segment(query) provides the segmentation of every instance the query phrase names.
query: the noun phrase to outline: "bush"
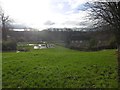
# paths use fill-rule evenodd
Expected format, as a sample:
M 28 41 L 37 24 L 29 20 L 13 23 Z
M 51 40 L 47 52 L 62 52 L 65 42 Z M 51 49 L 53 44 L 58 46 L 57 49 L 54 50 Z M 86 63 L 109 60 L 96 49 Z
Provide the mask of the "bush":
M 3 41 L 2 44 L 2 51 L 16 51 L 17 47 L 16 49 L 17 46 L 17 43 L 14 41 Z
M 28 48 L 19 48 L 16 50 L 26 52 L 31 50 Z

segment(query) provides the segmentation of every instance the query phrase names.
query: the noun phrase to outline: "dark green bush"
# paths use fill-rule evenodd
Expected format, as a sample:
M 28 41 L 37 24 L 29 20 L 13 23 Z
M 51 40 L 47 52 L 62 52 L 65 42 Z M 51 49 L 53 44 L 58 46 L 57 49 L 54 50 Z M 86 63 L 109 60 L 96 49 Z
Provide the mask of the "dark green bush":
M 9 41 L 11 40 L 7 41 L 3 41 L 2 44 L 2 51 L 16 51 L 17 47 L 17 43 L 14 41 Z
M 25 52 L 30 51 L 30 48 L 26 48 L 22 47 L 24 48 L 20 47 L 22 48 L 17 48 L 18 51 L 22 51 Z

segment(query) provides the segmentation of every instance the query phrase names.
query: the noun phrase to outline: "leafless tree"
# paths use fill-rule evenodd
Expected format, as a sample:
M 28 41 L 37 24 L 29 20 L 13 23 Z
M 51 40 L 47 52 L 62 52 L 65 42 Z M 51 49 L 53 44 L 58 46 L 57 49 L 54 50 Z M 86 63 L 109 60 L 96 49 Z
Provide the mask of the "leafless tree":
M 2 31 L 2 38 L 3 40 L 7 40 L 7 34 L 8 26 L 10 21 L 9 16 L 5 16 L 5 14 L 1 8 L 0 9 L 0 20 L 1 26 L 0 24 Z
M 112 27 L 112 30 L 116 38 L 118 50 L 118 76 L 119 76 L 118 80 L 120 84 L 120 1 L 113 2 L 109 2 L 105 1 L 107 2 L 95 2 L 87 3 L 87 7 L 90 7 L 91 15 L 93 18 L 93 19 L 98 21 L 97 25 L 99 26 L 100 25 L 109 25 L 107 26 Z

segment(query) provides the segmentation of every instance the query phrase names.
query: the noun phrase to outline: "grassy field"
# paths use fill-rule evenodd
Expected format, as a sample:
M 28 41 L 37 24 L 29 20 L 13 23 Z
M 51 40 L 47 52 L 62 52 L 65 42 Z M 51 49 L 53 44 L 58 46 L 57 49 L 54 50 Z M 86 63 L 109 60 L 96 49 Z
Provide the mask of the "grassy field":
M 117 78 L 117 60 L 115 54 L 115 50 L 106 50 L 94 52 L 85 52 L 72 50 L 61 47 L 57 47 L 55 48 L 46 49 L 38 50 L 33 50 L 29 52 L 22 52 L 18 53 L 14 52 L 4 52 L 3 55 L 2 59 L 3 59 L 2 63 L 3 69 L 2 77 L 3 81 L 2 83 L 3 88 L 116 88 L 118 87 Z

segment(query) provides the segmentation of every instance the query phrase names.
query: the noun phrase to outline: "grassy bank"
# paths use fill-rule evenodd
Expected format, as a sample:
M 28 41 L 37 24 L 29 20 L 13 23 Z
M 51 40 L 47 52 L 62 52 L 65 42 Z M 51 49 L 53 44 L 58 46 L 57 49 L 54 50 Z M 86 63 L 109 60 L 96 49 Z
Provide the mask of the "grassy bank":
M 100 88 L 114 88 L 118 87 L 117 80 L 117 61 L 115 53 L 115 50 L 106 50 L 94 52 L 82 52 L 68 49 L 61 47 L 58 47 L 54 48 L 37 50 L 33 50 L 29 52 L 22 52 L 18 53 L 14 52 L 4 52 L 2 57 L 3 61 L 2 60 L 3 71 L 2 75 L 3 83 L 3 88 L 24 88 L 26 87 L 31 88 L 29 87 L 36 88 L 44 88 L 42 87 L 51 88 Z

